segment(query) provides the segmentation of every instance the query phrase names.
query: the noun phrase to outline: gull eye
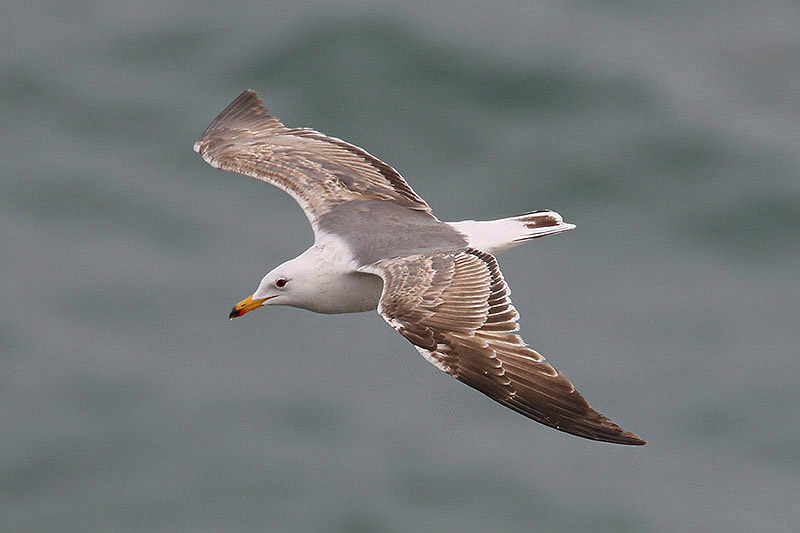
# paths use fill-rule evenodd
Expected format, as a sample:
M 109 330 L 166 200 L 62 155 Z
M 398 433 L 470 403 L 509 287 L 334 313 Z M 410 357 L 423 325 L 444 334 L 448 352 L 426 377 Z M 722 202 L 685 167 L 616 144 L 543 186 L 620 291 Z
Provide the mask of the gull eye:
M 275 282 L 276 287 L 281 288 L 282 288 L 286 285 L 288 280 L 287 280 L 284 278 L 278 278 Z

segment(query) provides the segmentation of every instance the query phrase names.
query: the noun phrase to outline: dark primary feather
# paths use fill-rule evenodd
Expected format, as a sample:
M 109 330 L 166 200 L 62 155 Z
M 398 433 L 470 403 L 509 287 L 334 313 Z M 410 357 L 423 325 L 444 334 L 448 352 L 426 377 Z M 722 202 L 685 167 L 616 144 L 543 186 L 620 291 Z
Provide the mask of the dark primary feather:
M 380 314 L 439 368 L 504 405 L 532 419 L 559 430 L 590 439 L 622 444 L 641 445 L 646 442 L 634 434 L 624 430 L 590 407 L 568 379 L 531 348 L 516 334 L 518 314 L 511 302 L 508 287 L 493 256 L 474 248 L 454 251 L 381 260 L 361 270 L 379 274 L 384 280 L 384 290 L 379 306 Z
M 396 170 L 365 151 L 342 140 L 326 136 L 312 129 L 300 128 L 286 128 L 278 118 L 269 115 L 255 91 L 246 90 L 227 107 L 212 121 L 194 147 L 211 166 L 244 174 L 277 186 L 292 195 L 301 206 L 312 225 L 335 206 L 355 200 L 388 200 L 409 209 L 431 215 L 429 206 L 411 188 Z

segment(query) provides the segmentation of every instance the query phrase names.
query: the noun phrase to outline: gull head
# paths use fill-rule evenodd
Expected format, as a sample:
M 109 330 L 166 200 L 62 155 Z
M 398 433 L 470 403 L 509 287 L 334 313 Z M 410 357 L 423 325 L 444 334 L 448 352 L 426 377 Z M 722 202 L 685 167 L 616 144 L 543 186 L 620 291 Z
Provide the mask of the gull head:
M 253 310 L 266 305 L 285 305 L 302 307 L 306 297 L 304 288 L 309 286 L 310 279 L 303 264 L 298 264 L 297 258 L 280 265 L 263 277 L 257 290 L 250 296 L 236 304 L 231 311 L 229 318 L 231 319 L 239 317 Z
M 262 279 L 254 293 L 235 305 L 231 311 L 229 318 L 233 319 L 266 305 L 287 305 L 304 309 L 314 310 L 320 298 L 326 291 L 326 273 L 325 264 L 321 264 L 318 253 L 309 253 L 313 248 L 301 255 L 276 267 Z
M 316 244 L 297 257 L 280 265 L 263 277 L 257 290 L 250 296 L 235 305 L 228 317 L 236 318 L 265 305 L 285 305 L 320 313 L 344 313 L 359 312 L 376 309 L 383 287 L 383 280 L 376 275 L 360 272 L 354 269 L 349 251 L 328 242 Z

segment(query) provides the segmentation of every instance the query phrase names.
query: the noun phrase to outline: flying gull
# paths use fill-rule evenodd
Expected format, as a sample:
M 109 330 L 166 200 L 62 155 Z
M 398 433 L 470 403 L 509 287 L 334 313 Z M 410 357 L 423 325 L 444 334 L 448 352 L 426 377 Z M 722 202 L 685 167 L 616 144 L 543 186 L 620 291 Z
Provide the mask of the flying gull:
M 510 291 L 493 255 L 536 238 L 574 229 L 558 214 L 547 209 L 495 221 L 441 222 L 395 169 L 360 148 L 309 128 L 288 128 L 268 113 L 255 91 L 247 90 L 234 100 L 210 124 L 193 148 L 213 167 L 244 174 L 279 187 L 298 201 L 314 231 L 314 244 L 301 255 L 276 267 L 262 279 L 255 293 L 235 305 L 229 316 L 233 319 L 264 305 L 288 305 L 322 313 L 349 313 L 376 309 L 385 321 L 405 337 L 433 365 L 503 405 L 547 426 L 588 439 L 631 445 L 643 445 L 646 441 L 618 426 L 589 406 L 570 381 L 518 336 L 518 314 L 510 299 Z

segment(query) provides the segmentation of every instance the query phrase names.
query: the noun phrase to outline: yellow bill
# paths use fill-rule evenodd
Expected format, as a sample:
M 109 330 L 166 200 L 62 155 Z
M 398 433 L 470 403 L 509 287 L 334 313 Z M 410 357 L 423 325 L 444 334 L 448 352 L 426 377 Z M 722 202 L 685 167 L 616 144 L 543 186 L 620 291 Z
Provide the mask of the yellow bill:
M 271 298 L 254 299 L 252 295 L 247 298 L 237 303 L 230 312 L 229 319 L 237 318 L 247 313 L 264 305 L 264 302 Z

